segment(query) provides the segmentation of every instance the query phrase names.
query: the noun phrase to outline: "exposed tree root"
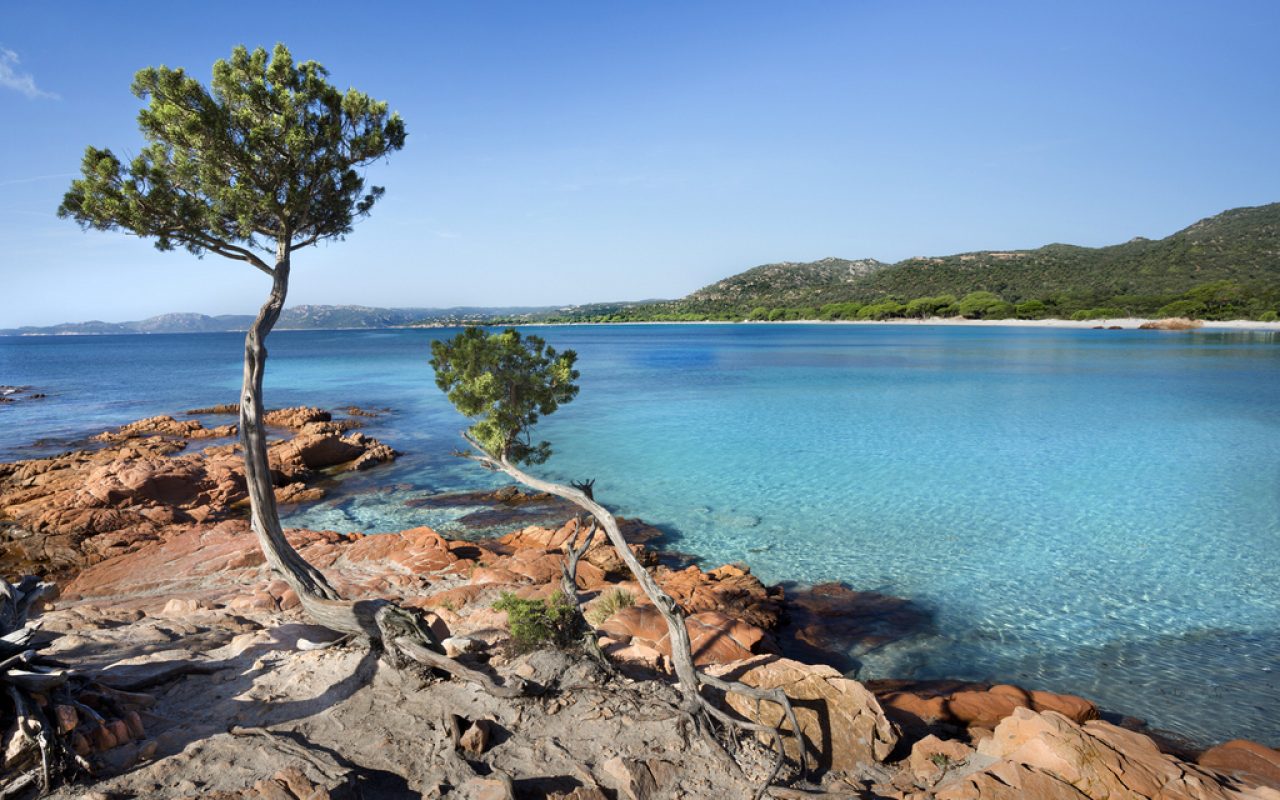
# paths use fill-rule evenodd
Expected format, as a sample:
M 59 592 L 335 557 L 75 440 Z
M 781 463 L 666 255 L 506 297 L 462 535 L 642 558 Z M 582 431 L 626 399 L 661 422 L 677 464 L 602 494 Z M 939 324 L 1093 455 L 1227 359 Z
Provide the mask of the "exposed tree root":
M 393 663 L 402 666 L 407 659 L 473 683 L 498 696 L 515 697 L 526 693 L 529 687 L 517 679 L 500 685 L 491 676 L 446 656 L 419 612 L 382 600 L 344 601 L 321 571 L 309 564 L 286 539 L 279 518 L 269 464 L 264 424 L 263 380 L 267 355 L 265 340 L 279 317 L 287 294 L 289 271 L 287 253 L 283 253 L 274 270 L 271 292 L 246 335 L 242 395 L 239 407 L 241 443 L 244 451 L 245 475 L 250 500 L 251 524 L 268 564 L 290 584 L 309 616 L 317 623 L 339 633 L 364 637 L 380 645 Z
M 0 800 L 21 797 L 35 791 L 45 793 L 86 765 L 74 753 L 40 707 L 54 696 L 59 701 L 75 702 L 67 685 L 73 676 L 60 663 L 41 656 L 38 651 L 48 643 L 37 640 L 36 631 L 27 620 L 39 602 L 53 587 L 33 576 L 27 576 L 14 585 L 0 579 L 0 680 L 13 720 L 0 718 L 0 731 L 13 726 L 22 743 L 15 751 L 16 762 L 0 782 Z

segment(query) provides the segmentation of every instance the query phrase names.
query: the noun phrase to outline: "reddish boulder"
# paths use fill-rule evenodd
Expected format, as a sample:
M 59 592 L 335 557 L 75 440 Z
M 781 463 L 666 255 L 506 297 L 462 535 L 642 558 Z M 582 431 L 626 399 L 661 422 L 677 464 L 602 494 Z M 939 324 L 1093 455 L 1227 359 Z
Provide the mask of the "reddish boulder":
M 149 436 L 164 436 L 183 439 L 192 438 L 221 438 L 235 435 L 236 427 L 231 425 L 206 430 L 201 423 L 195 420 L 176 420 L 172 417 L 162 415 L 132 422 L 113 431 L 108 431 L 93 437 L 93 441 L 106 442 L 119 442 Z
M 294 429 L 299 429 L 310 423 L 332 421 L 332 416 L 329 412 L 313 407 L 292 407 L 267 411 L 263 418 L 264 425 Z
M 398 565 L 410 574 L 421 575 L 439 571 L 457 562 L 459 558 L 450 549 L 448 541 L 428 527 L 420 527 L 396 533 L 380 534 L 359 537 L 350 545 L 342 549 L 341 559 L 350 563 L 373 562 L 388 562 Z
M 695 565 L 680 571 L 671 571 L 660 568 L 655 576 L 659 585 L 689 613 L 712 611 L 727 614 L 757 627 L 771 629 L 777 627 L 781 614 L 781 591 L 768 589 L 744 567 L 729 565 L 705 573 Z
M 229 432 L 222 429 L 207 432 L 198 421 L 156 417 L 132 423 L 101 437 L 109 446 L 0 466 L 0 516 L 15 523 L 0 527 L 0 566 L 9 571 L 53 575 L 74 570 L 152 542 L 163 529 L 190 522 L 209 522 L 235 515 L 247 500 L 242 461 L 233 444 L 205 448 L 195 453 L 177 454 L 186 446 L 186 438 Z M 337 467 L 362 468 L 394 458 L 394 450 L 358 432 L 347 436 L 310 431 L 271 446 L 270 452 L 275 463 L 279 503 L 318 500 L 323 491 L 296 482 L 317 470 Z M 315 420 L 327 414 L 314 409 L 291 410 L 281 419 L 307 425 L 329 424 Z
M 973 748 L 961 742 L 953 740 L 942 740 L 932 734 L 914 743 L 908 761 L 908 768 L 917 782 L 923 785 L 933 785 L 939 781 L 949 769 L 965 765 L 975 752 Z
M 273 489 L 277 503 L 281 505 L 307 503 L 322 499 L 325 495 L 325 491 L 318 487 L 309 487 L 302 483 L 293 483 Z
M 1207 750 L 1197 761 L 1202 766 L 1239 777 L 1257 785 L 1280 789 L 1280 751 L 1265 746 L 1248 740 L 1233 740 Z
M 976 740 L 978 732 L 992 729 L 1020 707 L 1036 711 L 1055 711 L 1078 723 L 1096 719 L 1099 712 L 1094 704 L 1077 696 L 1025 689 L 1009 685 L 990 685 L 950 681 L 871 681 L 868 685 L 877 694 L 891 718 L 898 724 L 915 735 L 922 735 L 935 726 L 970 729 L 970 737 Z
M 774 648 L 766 633 L 756 627 L 716 612 L 704 612 L 686 617 L 686 627 L 689 632 L 694 660 L 700 666 L 740 661 L 760 652 L 769 652 Z M 671 652 L 667 623 L 659 611 L 651 605 L 638 605 L 620 609 L 601 625 L 599 631 L 613 642 L 616 651 L 631 645 L 658 652 L 670 658 Z
M 776 656 L 758 656 L 747 661 L 711 668 L 710 674 L 763 689 L 780 689 L 791 700 L 809 758 L 822 770 L 832 769 L 857 774 L 872 764 L 884 761 L 894 749 L 898 736 L 873 694 L 857 681 L 846 678 L 831 667 L 805 664 Z M 735 710 L 749 719 L 788 731 L 790 727 L 777 704 L 727 692 L 725 700 Z M 794 737 L 786 736 L 785 744 L 791 757 L 798 760 L 799 754 Z
M 562 566 L 565 561 L 564 556 L 554 551 L 540 551 L 533 549 L 525 549 L 517 552 L 505 562 L 509 570 L 525 577 L 535 583 L 559 582 L 562 577 Z
M 1072 798 L 1126 798 L 1130 800 L 1242 800 L 1259 794 L 1220 782 L 1212 772 L 1160 752 L 1152 739 L 1098 720 L 1080 725 L 1053 711 L 1038 713 L 1026 708 L 1018 708 L 998 726 L 991 737 L 978 744 L 978 755 L 997 760 L 985 769 L 942 783 L 935 792 L 936 800 L 987 800 L 991 798 Z
M 352 461 L 363 454 L 363 448 L 344 441 L 339 436 L 330 434 L 301 434 L 293 439 L 273 445 L 270 449 L 272 468 L 287 476 L 300 475 L 309 470 L 318 470 Z

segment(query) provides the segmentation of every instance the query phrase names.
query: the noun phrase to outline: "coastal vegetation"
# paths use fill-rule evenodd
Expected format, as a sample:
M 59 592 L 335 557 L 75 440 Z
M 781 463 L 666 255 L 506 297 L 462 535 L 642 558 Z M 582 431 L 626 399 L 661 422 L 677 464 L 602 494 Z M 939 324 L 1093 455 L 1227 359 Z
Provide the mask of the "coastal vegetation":
M 1204 320 L 1248 319 L 1272 323 L 1280 319 L 1280 203 L 1226 211 L 1160 240 L 1137 239 L 1101 249 L 1054 244 L 1030 251 L 986 251 L 931 258 L 912 258 L 897 263 L 829 258 L 809 263 L 784 262 L 756 267 L 709 285 L 681 299 L 601 303 L 561 307 L 391 309 L 356 306 L 302 306 L 281 310 L 276 329 L 435 327 L 475 324 L 495 326 L 532 323 L 853 320 L 952 318 L 1024 320 L 1187 317 Z M 0 330 L 0 335 L 21 335 L 228 331 L 248 330 L 254 319 L 246 315 L 166 314 L 140 321 L 120 323 L 90 322 Z
M 705 312 L 688 311 L 680 312 L 651 311 L 647 306 L 622 309 L 605 314 L 557 314 L 538 321 L 566 323 L 581 322 L 782 321 L 813 321 L 951 318 L 1000 320 L 1005 319 L 1033 320 L 1056 319 L 1083 320 L 1136 317 L 1187 317 L 1205 320 L 1249 319 L 1275 322 L 1280 314 L 1280 286 L 1255 290 L 1235 281 L 1222 280 L 1198 285 L 1177 295 L 1120 295 L 1107 297 L 1083 293 L 1050 295 L 1013 303 L 993 291 L 977 290 L 962 295 L 944 294 L 905 299 L 885 298 L 867 302 L 851 301 L 832 302 L 819 305 L 783 306 L 757 305 L 748 309 Z
M 763 797 L 787 757 L 780 724 L 785 721 L 796 738 L 801 730 L 788 696 L 779 689 L 765 689 L 709 675 L 696 669 L 691 638 L 683 608 L 659 584 L 631 550 L 614 515 L 594 498 L 593 481 L 564 485 L 540 479 L 524 471 L 521 466 L 544 463 L 552 452 L 549 441 L 533 442 L 532 429 L 541 417 L 551 414 L 578 394 L 575 351 L 557 352 L 538 336 L 524 336 L 514 329 L 492 334 L 471 326 L 452 339 L 433 341 L 431 361 L 437 384 L 456 409 L 473 422 L 462 435 L 471 450 L 459 453 L 490 470 L 502 472 L 531 489 L 567 500 L 582 509 L 594 522 L 588 541 L 598 525 L 665 624 L 672 665 L 683 700 L 683 711 L 709 734 L 717 727 L 732 734 L 740 729 L 772 738 L 776 758 L 768 775 L 759 786 L 756 797 Z M 529 638 L 558 640 L 568 627 L 560 611 L 550 620 L 551 606 L 523 606 L 513 597 L 505 603 Z M 743 696 L 758 705 L 765 700 L 777 705 L 779 726 L 762 724 L 731 715 L 703 694 L 704 689 Z M 803 742 L 799 742 L 803 774 L 805 759 Z
M 1185 316 L 1209 320 L 1248 319 L 1273 322 L 1280 313 L 1280 202 L 1269 205 L 1228 210 L 1160 240 L 1137 238 L 1122 244 L 1098 248 L 1053 244 L 1033 250 L 989 251 L 913 259 L 888 264 L 869 259 L 855 261 L 833 258 L 807 263 L 788 262 L 759 266 L 709 285 L 679 300 L 585 305 L 550 314 L 512 315 L 503 322 L 879 320 L 901 318 L 955 317 L 971 319 L 1078 319 Z
M 506 613 L 512 642 L 518 650 L 526 651 L 550 644 L 561 648 L 570 646 L 580 635 L 582 618 L 577 612 L 576 606 L 568 601 L 564 594 L 557 591 L 545 600 L 521 598 L 511 592 L 504 592 L 492 606 L 494 610 Z

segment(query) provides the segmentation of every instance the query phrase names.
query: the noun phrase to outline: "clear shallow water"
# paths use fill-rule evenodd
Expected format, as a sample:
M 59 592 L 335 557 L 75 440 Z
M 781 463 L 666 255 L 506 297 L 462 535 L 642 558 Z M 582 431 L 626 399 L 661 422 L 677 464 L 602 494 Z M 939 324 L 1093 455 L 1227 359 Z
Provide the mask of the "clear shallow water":
M 553 327 L 533 331 L 580 354 L 582 393 L 541 428 L 558 452 L 542 471 L 556 479 L 597 477 L 596 495 L 625 515 L 641 517 L 672 532 L 671 546 L 715 562 L 746 560 L 764 581 L 836 581 L 913 599 L 934 617 L 932 629 L 871 652 L 858 652 L 859 677 L 955 677 L 1009 681 L 1087 695 L 1108 707 L 1203 741 L 1243 736 L 1280 744 L 1280 339 L 1273 334 L 1131 332 L 882 326 L 700 325 Z M 450 456 L 461 422 L 431 383 L 427 343 L 444 331 L 280 332 L 272 336 L 268 404 L 389 407 L 369 430 L 407 453 L 396 465 L 348 480 L 350 494 L 291 517 L 291 524 L 347 530 L 395 530 L 422 523 L 450 529 L 461 509 L 408 509 L 407 498 L 492 484 L 496 479 Z M 34 384 L 50 398 L 0 406 L 0 460 L 31 456 L 33 439 L 76 437 L 143 416 L 235 400 L 239 380 L 240 336 L 222 335 L 0 339 L 0 384 Z

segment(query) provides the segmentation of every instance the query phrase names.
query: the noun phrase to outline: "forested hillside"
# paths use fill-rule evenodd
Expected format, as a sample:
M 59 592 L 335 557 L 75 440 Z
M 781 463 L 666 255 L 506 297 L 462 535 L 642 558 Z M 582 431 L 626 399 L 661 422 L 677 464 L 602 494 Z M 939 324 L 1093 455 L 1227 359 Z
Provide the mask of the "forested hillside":
M 567 309 L 554 317 L 563 320 L 885 318 L 907 316 L 1025 317 L 1193 316 L 1211 319 L 1242 318 L 1274 319 L 1280 308 L 1280 203 L 1229 210 L 1159 240 L 1137 239 L 1100 249 L 1054 243 L 1034 250 L 973 252 L 939 257 L 914 258 L 887 265 L 871 259 L 857 261 L 829 258 L 818 262 L 765 264 L 705 287 L 680 300 Z

